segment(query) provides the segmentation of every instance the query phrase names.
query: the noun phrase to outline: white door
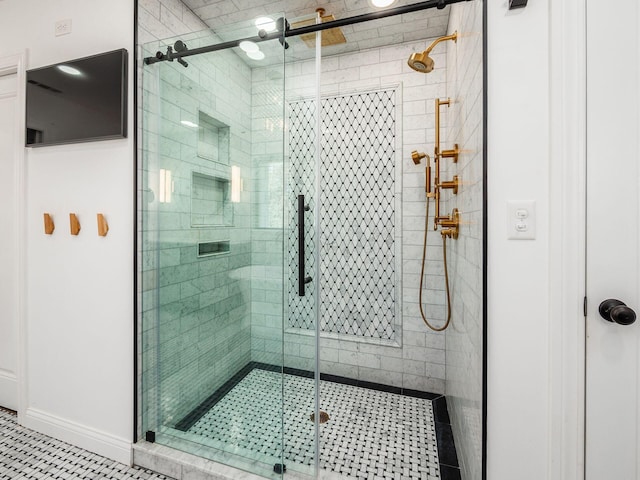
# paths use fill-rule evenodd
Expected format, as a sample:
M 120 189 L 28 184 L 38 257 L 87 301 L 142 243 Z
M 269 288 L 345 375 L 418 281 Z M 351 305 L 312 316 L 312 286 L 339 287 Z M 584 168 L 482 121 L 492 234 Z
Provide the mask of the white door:
M 640 258 L 639 215 L 640 165 L 640 41 L 640 9 L 638 0 L 618 0 L 614 2 L 587 0 L 587 287 L 588 309 L 587 321 L 586 404 L 586 480 L 640 480 L 639 401 L 640 320 L 626 326 L 602 319 L 598 308 L 603 300 L 618 299 L 640 314 Z M 630 311 L 621 307 L 612 311 L 616 320 L 626 322 Z
M 18 310 L 17 287 L 18 265 L 16 212 L 17 208 L 15 149 L 24 147 L 16 145 L 17 81 L 16 74 L 0 76 L 0 406 L 15 410 L 18 406 L 18 394 L 16 373 L 18 360 Z

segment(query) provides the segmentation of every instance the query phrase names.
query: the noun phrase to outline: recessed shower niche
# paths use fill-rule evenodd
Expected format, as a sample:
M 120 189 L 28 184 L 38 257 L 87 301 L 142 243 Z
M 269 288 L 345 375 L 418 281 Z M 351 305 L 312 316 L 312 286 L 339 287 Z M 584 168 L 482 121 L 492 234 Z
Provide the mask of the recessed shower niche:
M 233 207 L 231 203 L 231 183 L 229 179 L 230 147 L 230 127 L 199 109 L 198 114 L 198 127 L 197 156 L 212 162 L 210 166 L 215 173 L 211 174 L 193 171 L 191 177 L 191 227 L 233 226 Z
M 229 165 L 229 153 L 230 127 L 212 117 L 199 109 L 198 114 L 198 133 L 197 156 L 225 165 Z
M 230 192 L 231 184 L 229 179 L 197 172 L 193 171 L 191 178 L 191 227 L 198 227 L 225 226 L 233 226 L 233 207 L 231 201 Z

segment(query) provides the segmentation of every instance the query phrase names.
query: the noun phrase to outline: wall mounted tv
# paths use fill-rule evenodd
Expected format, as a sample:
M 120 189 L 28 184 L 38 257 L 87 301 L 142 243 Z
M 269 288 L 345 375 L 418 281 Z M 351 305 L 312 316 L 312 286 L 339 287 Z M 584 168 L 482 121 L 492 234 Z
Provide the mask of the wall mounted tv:
M 113 51 L 27 71 L 26 106 L 26 146 L 32 147 L 122 138 L 127 137 L 127 75 L 128 55 L 125 49 Z

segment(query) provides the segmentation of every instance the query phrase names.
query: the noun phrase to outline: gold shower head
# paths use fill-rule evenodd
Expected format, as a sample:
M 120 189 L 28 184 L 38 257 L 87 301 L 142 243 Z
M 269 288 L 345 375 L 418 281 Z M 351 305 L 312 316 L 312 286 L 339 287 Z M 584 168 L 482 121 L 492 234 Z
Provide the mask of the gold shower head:
M 429 57 L 427 51 L 417 53 L 413 53 L 408 61 L 408 65 L 413 69 L 421 73 L 427 73 L 431 72 L 434 68 L 435 62 Z
M 435 64 L 434 60 L 429 55 L 430 53 L 437 44 L 443 41 L 452 40 L 457 43 L 457 30 L 453 34 L 436 39 L 425 51 L 418 53 L 413 53 L 408 60 L 408 65 L 413 69 L 421 73 L 428 73 L 433 71 Z
M 321 47 L 330 46 L 345 43 L 348 41 L 339 27 L 329 29 L 325 30 L 322 33 Z M 303 34 L 299 36 L 309 48 L 315 48 L 316 33 L 311 33 L 309 34 Z M 325 8 L 317 8 L 316 12 L 320 17 L 322 23 L 328 22 L 337 20 L 333 14 L 325 15 Z M 315 24 L 315 17 L 313 18 L 296 22 L 291 25 L 292 29 L 300 28 L 314 24 Z

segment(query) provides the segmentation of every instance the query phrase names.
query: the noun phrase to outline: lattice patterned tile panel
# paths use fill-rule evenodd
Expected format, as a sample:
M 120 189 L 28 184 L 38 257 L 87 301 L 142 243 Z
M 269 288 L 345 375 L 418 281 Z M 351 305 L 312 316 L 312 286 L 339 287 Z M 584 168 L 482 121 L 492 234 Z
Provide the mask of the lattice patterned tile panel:
M 315 183 L 316 121 L 315 117 L 316 105 L 314 101 L 291 102 L 289 123 L 290 175 L 286 196 L 289 209 L 288 251 L 289 273 L 288 304 L 288 322 L 290 327 L 311 330 L 315 329 L 315 291 L 313 284 L 309 284 L 304 297 L 298 296 L 298 223 L 297 198 L 299 194 L 305 195 L 305 202 L 309 205 L 310 209 L 305 216 L 305 275 L 311 276 L 315 281 L 317 277 L 315 261 L 315 230 L 313 220 L 316 203 L 314 196 Z
M 397 218 L 395 191 L 396 163 L 395 113 L 396 90 L 391 89 L 321 99 L 320 212 L 320 254 L 321 290 L 320 307 L 321 331 L 367 338 L 394 339 L 395 326 L 398 300 L 396 262 L 400 254 L 394 238 Z M 312 204 L 314 173 L 315 103 L 310 101 L 290 103 L 291 117 L 290 144 L 292 177 L 291 192 L 304 191 Z M 289 326 L 302 329 L 313 329 L 313 296 L 293 298 L 295 291 L 290 289 Z M 293 209 L 289 239 L 291 285 L 297 289 L 297 218 Z M 307 238 L 307 259 L 313 259 L 313 224 L 309 218 L 305 227 Z

